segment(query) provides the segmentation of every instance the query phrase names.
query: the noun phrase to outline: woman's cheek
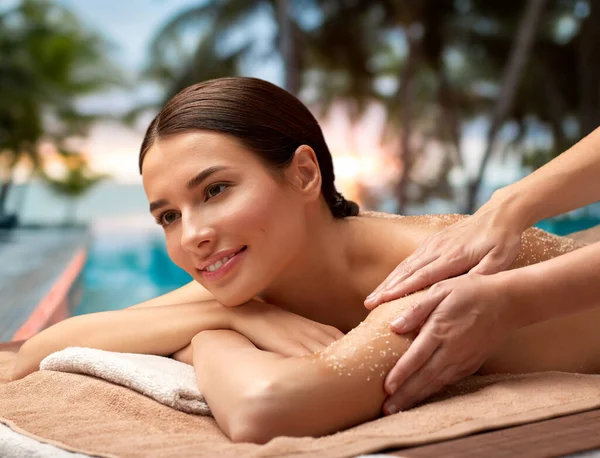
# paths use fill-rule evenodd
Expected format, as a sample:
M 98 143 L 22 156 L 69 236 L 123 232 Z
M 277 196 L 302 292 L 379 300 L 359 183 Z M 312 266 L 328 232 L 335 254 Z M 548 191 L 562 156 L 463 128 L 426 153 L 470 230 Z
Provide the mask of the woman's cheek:
M 172 234 L 166 234 L 166 245 L 167 253 L 174 264 L 181 268 L 191 275 L 190 266 L 187 266 L 185 260 L 185 255 L 182 248 L 180 244 L 177 243 L 176 236 Z

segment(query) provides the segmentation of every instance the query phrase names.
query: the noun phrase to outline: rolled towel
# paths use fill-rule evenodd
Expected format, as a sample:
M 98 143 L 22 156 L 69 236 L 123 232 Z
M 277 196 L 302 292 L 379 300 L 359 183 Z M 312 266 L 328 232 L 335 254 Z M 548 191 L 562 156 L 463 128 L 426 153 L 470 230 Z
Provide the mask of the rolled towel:
M 166 357 L 153 355 L 115 352 L 83 347 L 69 347 L 49 355 L 40 362 L 40 370 L 46 370 L 91 375 L 134 390 L 172 408 L 188 413 L 203 415 L 211 415 L 210 409 L 198 388 L 194 368 L 187 364 Z

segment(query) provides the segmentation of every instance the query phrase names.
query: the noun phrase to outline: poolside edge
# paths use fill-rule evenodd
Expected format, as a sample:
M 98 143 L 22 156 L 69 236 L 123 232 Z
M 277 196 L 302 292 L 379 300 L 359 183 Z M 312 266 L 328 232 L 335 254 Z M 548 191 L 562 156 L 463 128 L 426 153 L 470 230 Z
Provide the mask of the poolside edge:
M 70 316 L 69 303 L 69 293 L 76 282 L 83 268 L 87 255 L 87 248 L 80 248 L 73 257 L 69 264 L 46 295 L 38 304 L 27 320 L 17 331 L 12 337 L 12 341 L 25 340 L 31 337 L 46 328 Z

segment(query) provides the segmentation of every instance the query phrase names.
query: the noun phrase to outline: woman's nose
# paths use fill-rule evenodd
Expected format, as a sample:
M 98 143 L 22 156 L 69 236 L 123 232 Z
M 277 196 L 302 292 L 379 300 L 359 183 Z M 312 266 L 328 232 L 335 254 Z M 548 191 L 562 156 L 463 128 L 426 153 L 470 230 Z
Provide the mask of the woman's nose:
M 182 223 L 181 244 L 183 248 L 191 252 L 205 251 L 206 250 L 205 246 L 215 239 L 215 231 L 203 218 L 198 215 L 192 215 L 190 216 L 182 216 Z

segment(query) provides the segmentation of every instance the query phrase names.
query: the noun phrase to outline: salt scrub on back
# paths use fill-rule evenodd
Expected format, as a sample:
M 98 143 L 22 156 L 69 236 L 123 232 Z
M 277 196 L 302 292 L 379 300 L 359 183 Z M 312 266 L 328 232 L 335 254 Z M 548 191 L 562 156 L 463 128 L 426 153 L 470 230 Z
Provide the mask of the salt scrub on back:
M 521 248 L 515 262 L 515 267 L 521 267 L 541 262 L 567 253 L 586 245 L 567 237 L 560 237 L 549 233 L 541 229 L 532 227 L 523 232 L 521 239 Z

